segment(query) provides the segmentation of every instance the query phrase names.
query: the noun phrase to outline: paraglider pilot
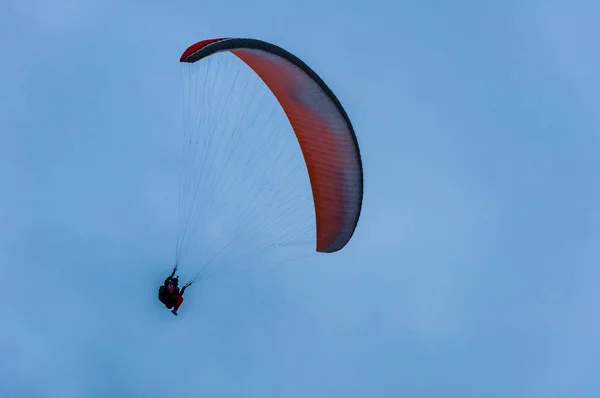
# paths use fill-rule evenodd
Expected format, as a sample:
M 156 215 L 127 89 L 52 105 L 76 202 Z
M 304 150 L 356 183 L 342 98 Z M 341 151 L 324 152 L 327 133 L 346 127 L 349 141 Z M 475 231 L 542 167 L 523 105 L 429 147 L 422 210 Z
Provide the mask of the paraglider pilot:
M 178 286 L 178 277 L 174 277 L 177 270 L 177 266 L 175 266 L 171 275 L 166 278 L 163 285 L 159 287 L 159 292 L 158 297 L 160 301 L 164 304 L 167 309 L 173 309 L 171 311 L 174 315 L 178 315 L 177 311 L 183 302 L 183 294 L 185 290 L 190 284 L 190 283 L 187 284 L 180 290 Z

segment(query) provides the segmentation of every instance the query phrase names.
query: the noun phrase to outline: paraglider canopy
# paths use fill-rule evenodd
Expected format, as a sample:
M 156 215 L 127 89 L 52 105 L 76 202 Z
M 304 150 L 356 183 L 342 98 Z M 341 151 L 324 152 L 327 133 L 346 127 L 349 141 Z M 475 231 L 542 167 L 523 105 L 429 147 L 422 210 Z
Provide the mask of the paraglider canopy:
M 194 63 L 221 52 L 230 52 L 239 58 L 259 76 L 276 98 L 286 115 L 299 142 L 308 172 L 313 196 L 316 221 L 316 248 L 317 252 L 332 253 L 340 250 L 351 240 L 360 216 L 363 194 L 363 172 L 359 148 L 353 127 L 347 114 L 334 93 L 312 69 L 296 56 L 277 46 L 260 40 L 243 38 L 218 38 L 198 42 L 189 47 L 180 58 L 181 62 Z

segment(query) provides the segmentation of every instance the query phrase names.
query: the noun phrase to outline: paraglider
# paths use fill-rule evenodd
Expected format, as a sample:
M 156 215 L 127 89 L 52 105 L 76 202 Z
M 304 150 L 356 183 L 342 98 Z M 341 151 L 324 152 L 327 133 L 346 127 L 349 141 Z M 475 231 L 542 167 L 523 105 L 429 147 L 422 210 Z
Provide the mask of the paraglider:
M 173 270 L 171 275 L 166 278 L 163 284 L 159 288 L 158 299 L 164 304 L 167 309 L 173 309 L 171 311 L 174 315 L 178 315 L 178 310 L 184 301 L 183 296 L 184 292 L 192 283 L 188 283 L 180 290 L 178 286 L 179 278 L 174 276 L 177 270 L 177 266 L 175 266 Z
M 181 56 L 184 97 L 184 126 L 175 263 L 180 265 L 193 248 L 200 247 L 194 263 L 201 264 L 190 279 L 190 283 L 208 276 L 216 269 L 216 264 L 246 264 L 252 256 L 283 256 L 284 249 L 296 250 L 293 255 L 311 253 L 334 253 L 343 249 L 352 238 L 360 217 L 363 195 L 363 170 L 358 142 L 349 117 L 335 94 L 309 66 L 292 53 L 271 43 L 249 38 L 217 38 L 198 42 L 186 49 Z M 174 303 L 166 296 L 167 305 L 171 305 L 175 315 L 182 301 L 183 288 Z M 162 289 L 167 291 L 178 282 L 173 273 Z

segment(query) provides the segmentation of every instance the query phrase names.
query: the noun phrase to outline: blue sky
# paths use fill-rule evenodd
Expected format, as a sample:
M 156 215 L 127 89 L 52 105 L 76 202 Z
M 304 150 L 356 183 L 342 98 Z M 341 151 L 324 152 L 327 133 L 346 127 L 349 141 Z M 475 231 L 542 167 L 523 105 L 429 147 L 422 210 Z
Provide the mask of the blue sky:
M 1 284 L 5 295 L 0 340 L 0 397 L 158 397 L 162 396 L 261 397 L 597 397 L 600 393 L 600 354 L 598 310 L 600 198 L 598 183 L 600 57 L 597 48 L 599 5 L 591 1 L 417 2 L 375 2 L 305 1 L 293 7 L 283 2 L 128 2 L 84 0 L 77 2 L 5 1 L 0 4 L 0 150 Z M 255 37 L 279 44 L 303 58 L 335 90 L 351 117 L 359 137 L 365 169 L 365 199 L 361 221 L 353 242 L 339 255 L 289 266 L 261 267 L 216 278 L 189 295 L 177 319 L 157 304 L 155 290 L 172 258 L 174 239 L 169 224 L 177 165 L 172 163 L 180 143 L 180 54 L 191 42 L 221 35 Z

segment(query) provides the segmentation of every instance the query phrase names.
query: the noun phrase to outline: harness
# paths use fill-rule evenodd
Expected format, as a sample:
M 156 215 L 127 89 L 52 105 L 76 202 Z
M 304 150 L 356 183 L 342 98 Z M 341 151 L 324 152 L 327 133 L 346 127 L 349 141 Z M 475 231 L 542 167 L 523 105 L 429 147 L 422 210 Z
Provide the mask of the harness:
M 174 295 L 170 293 L 168 289 L 166 289 L 164 285 L 159 287 L 158 296 L 159 301 L 160 301 L 168 308 L 172 308 L 175 304 L 175 300 Z

